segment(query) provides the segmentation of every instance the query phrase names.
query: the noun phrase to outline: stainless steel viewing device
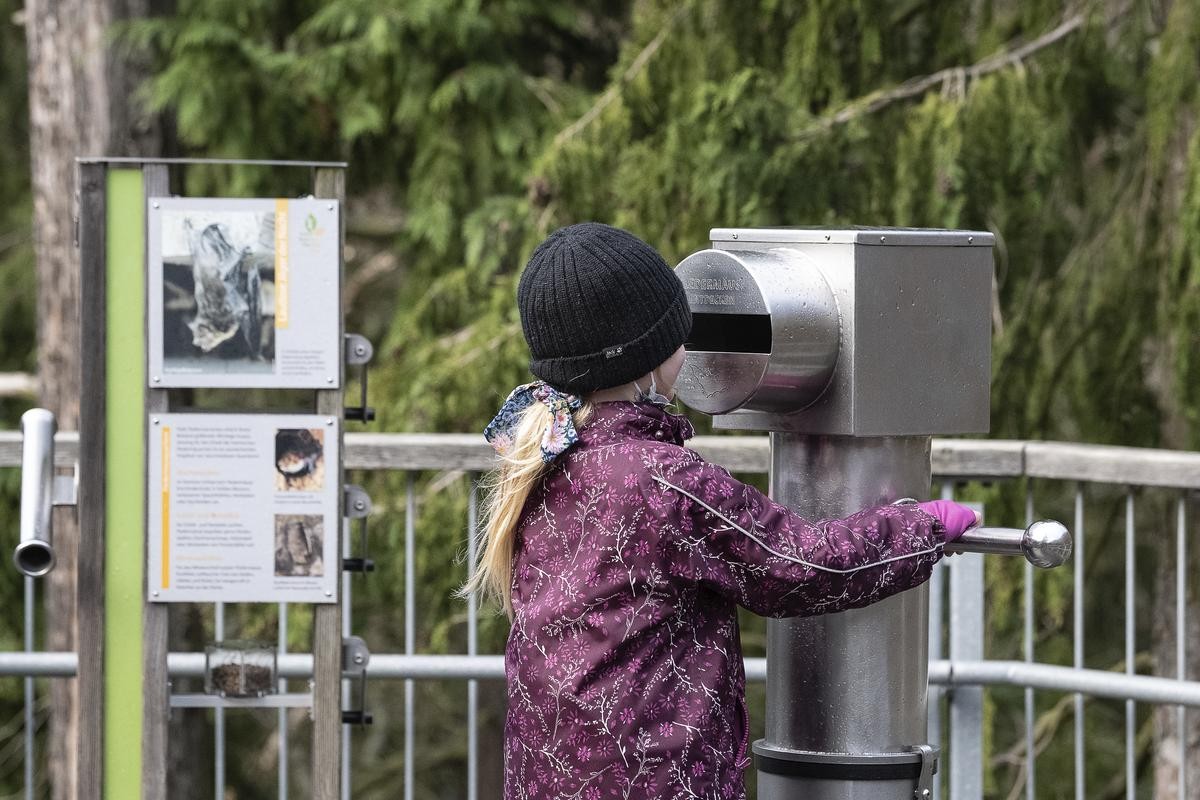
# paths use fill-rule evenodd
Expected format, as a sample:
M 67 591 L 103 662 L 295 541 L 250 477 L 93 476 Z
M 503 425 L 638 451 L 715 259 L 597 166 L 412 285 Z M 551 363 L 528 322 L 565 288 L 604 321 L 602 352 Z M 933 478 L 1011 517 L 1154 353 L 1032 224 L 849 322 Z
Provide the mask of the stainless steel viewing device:
M 771 431 L 771 497 L 809 518 L 842 517 L 869 506 L 930 495 L 930 436 L 986 432 L 989 424 L 992 234 L 983 232 L 915 229 L 717 229 L 711 230 L 712 247 L 687 257 L 677 266 L 695 318 L 685 364 L 676 385 L 684 404 L 713 415 L 717 428 Z M 869 607 L 811 618 L 768 620 L 766 737 L 754 743 L 761 800 L 922 800 L 930 796 L 938 752 L 927 744 L 928 586 L 921 586 Z M 1070 555 L 1070 535 L 1060 523 L 1040 522 L 1025 530 L 986 528 L 972 531 L 947 551 L 1022 554 L 1038 567 L 1057 567 Z

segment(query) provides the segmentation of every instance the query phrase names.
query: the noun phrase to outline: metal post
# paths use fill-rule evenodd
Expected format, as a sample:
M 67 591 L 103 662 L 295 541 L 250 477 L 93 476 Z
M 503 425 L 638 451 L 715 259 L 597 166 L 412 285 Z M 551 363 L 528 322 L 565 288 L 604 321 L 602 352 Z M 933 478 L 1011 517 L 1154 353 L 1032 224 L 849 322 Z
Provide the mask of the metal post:
M 981 798 L 983 794 L 983 691 L 981 687 L 960 687 L 951 691 L 948 773 L 949 773 L 949 798 Z M 982 660 L 983 655 L 983 628 L 984 620 L 983 597 L 983 556 L 976 553 L 967 553 L 952 559 L 949 565 L 950 579 L 950 662 Z
M 478 682 L 472 678 L 468 683 L 468 747 L 467 796 L 468 800 L 476 800 L 478 789 L 478 741 L 477 720 L 478 698 Z M 476 549 L 478 486 L 477 475 L 469 472 L 468 531 L 468 579 L 473 573 L 476 555 Z M 467 644 L 469 657 L 477 655 L 477 627 L 478 605 L 476 594 L 472 592 L 468 598 L 468 637 Z
M 1083 492 L 1082 485 L 1078 485 L 1075 492 L 1075 517 L 1074 524 L 1076 539 L 1073 581 L 1073 666 L 1077 669 L 1082 669 L 1084 665 L 1084 619 L 1083 615 L 1084 541 Z M 1074 718 L 1074 762 L 1075 794 L 1076 800 L 1086 800 L 1084 701 L 1083 693 L 1074 693 Z
M 1025 688 L 1024 693 L 1024 714 L 1026 757 L 1026 800 L 1035 800 L 1035 787 L 1036 748 L 1034 723 L 1035 715 L 1035 700 L 1032 688 Z M 1026 663 L 1034 663 L 1034 618 L 1033 614 L 1035 573 L 1032 564 L 1026 561 L 1023 567 L 1024 572 L 1023 593 L 1023 645 L 1024 659 Z M 1025 501 L 1025 524 L 1030 525 L 1034 522 L 1033 500 L 1033 485 L 1031 480 L 1027 482 Z
M 214 797 L 218 800 L 224 800 L 225 794 L 225 746 L 226 740 L 225 717 L 225 709 L 218 705 L 214 710 Z M 217 642 L 223 641 L 225 637 L 224 603 L 217 602 L 215 606 L 214 614 L 215 622 L 214 637 Z
M 1176 618 L 1177 628 L 1176 643 L 1177 679 L 1182 682 L 1187 680 L 1186 638 L 1187 585 L 1186 508 L 1186 494 L 1181 494 L 1177 502 L 1177 551 L 1176 555 L 1177 575 L 1177 605 Z M 1179 752 L 1178 798 L 1188 797 L 1188 732 L 1186 724 L 1187 714 L 1185 706 L 1181 705 L 1176 708 Z
M 288 800 L 288 747 L 289 741 L 288 718 L 288 709 L 281 707 L 278 711 L 279 740 L 278 751 L 278 800 Z M 278 652 L 281 657 L 287 652 L 288 603 L 279 603 L 278 636 Z M 278 691 L 282 694 L 287 694 L 287 679 L 280 677 L 278 683 Z
M 349 800 L 351 793 L 350 755 L 352 726 L 343 722 L 341 737 L 341 759 L 340 792 L 341 800 Z M 343 579 L 341 596 L 342 612 L 342 627 L 344 636 L 350 636 L 352 632 L 351 623 L 351 605 L 352 601 L 351 588 L 352 581 Z M 344 518 L 341 522 L 343 533 L 342 537 L 341 560 L 350 557 L 350 520 Z M 350 682 L 344 677 L 341 682 L 342 709 L 348 708 L 350 703 Z M 361 710 L 365 713 L 365 708 Z
M 1125 562 L 1125 645 L 1126 675 L 1134 675 L 1136 670 L 1135 659 L 1136 655 L 1135 596 L 1135 510 L 1133 492 L 1130 488 L 1126 495 Z M 1126 790 L 1127 800 L 1136 800 L 1136 706 L 1134 701 L 1128 699 L 1125 704 L 1125 750 Z
M 34 766 L 35 702 L 35 689 L 34 678 L 27 676 L 24 680 L 24 791 L 26 800 L 33 800 L 35 775 Z M 24 652 L 31 653 L 34 649 L 34 614 L 35 590 L 33 577 L 24 576 Z
M 405 654 L 411 656 L 415 654 L 415 524 L 416 510 L 414 476 L 410 471 L 406 476 L 405 550 L 404 605 Z M 414 791 L 414 684 L 412 679 L 404 680 L 404 800 L 412 800 Z
M 796 750 L 812 754 L 797 761 L 799 771 L 820 762 L 807 776 L 759 771 L 758 796 L 764 800 L 781 800 L 802 797 L 808 800 L 892 800 L 912 797 L 921 758 L 909 749 L 924 744 L 927 731 L 927 661 L 917 655 L 928 652 L 928 626 L 912 622 L 928 618 L 928 586 L 921 586 L 865 608 L 803 619 L 769 620 L 767 628 L 767 704 L 764 740 L 756 745 L 756 752 L 793 760 Z M 861 509 L 907 496 L 927 496 L 930 488 L 930 439 L 924 436 L 860 438 L 771 433 L 771 494 L 776 500 L 810 519 L 843 517 Z M 876 763 L 898 762 L 914 774 L 900 778 L 865 780 L 854 777 L 872 769 L 859 759 L 839 759 L 831 754 L 877 755 Z M 816 773 L 843 777 L 815 777 Z

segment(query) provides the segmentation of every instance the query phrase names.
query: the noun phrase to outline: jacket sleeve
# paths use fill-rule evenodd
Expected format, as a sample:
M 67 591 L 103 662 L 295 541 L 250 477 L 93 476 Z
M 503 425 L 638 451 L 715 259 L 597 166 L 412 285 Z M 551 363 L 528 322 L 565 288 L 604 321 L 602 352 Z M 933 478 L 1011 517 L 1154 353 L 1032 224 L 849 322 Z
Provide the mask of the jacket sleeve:
M 651 475 L 651 509 L 658 509 L 661 553 L 673 578 L 697 582 L 761 615 L 774 617 L 807 616 L 865 606 L 925 582 L 942 554 L 945 532 L 941 522 L 912 505 L 890 505 L 864 510 L 843 519 L 810 522 L 755 489 L 733 478 L 728 471 L 689 452 Z

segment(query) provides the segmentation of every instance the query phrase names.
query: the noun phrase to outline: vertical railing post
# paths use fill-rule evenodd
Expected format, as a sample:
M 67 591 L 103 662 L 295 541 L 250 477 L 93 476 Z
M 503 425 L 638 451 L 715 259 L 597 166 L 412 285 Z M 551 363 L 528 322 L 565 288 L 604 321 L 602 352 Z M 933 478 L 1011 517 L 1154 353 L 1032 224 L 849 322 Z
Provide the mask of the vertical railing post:
M 1177 501 L 1176 562 L 1177 567 L 1176 596 L 1176 658 L 1177 678 L 1181 681 L 1187 681 L 1187 581 L 1188 571 L 1186 532 L 1186 494 L 1181 493 Z M 1181 705 L 1176 709 L 1179 744 L 1179 753 L 1178 798 L 1188 798 L 1188 765 L 1189 755 L 1187 721 L 1187 708 Z
M 982 798 L 983 764 L 983 691 L 981 687 L 956 686 L 949 692 L 949 734 L 948 738 L 949 760 L 949 798 Z M 984 556 L 969 553 L 956 556 L 949 561 L 949 609 L 950 619 L 949 656 L 952 664 L 957 661 L 977 661 L 983 659 L 983 580 Z
M 414 475 L 410 471 L 406 476 L 405 548 L 404 607 L 405 655 L 415 655 L 415 521 L 416 513 Z M 414 784 L 414 752 L 415 746 L 414 723 L 414 684 L 412 679 L 404 679 L 404 800 L 413 800 Z
M 1023 692 L 1026 760 L 1025 773 L 1026 800 L 1034 800 L 1036 788 L 1036 751 L 1035 728 L 1036 710 L 1034 693 L 1031 688 L 1025 688 Z M 1023 566 L 1024 573 L 1023 590 L 1023 655 L 1026 663 L 1034 663 L 1034 596 L 1035 572 L 1031 563 L 1026 560 Z M 1032 479 L 1027 479 L 1025 499 L 1025 525 L 1031 525 L 1034 521 L 1034 500 Z
M 1083 489 L 1081 484 L 1076 486 L 1075 495 L 1074 530 L 1073 618 L 1073 665 L 1077 670 L 1084 667 L 1084 598 L 1083 583 L 1085 563 L 1084 558 L 1084 530 Z M 1081 693 L 1074 693 L 1074 768 L 1076 800 L 1086 800 L 1084 697 Z
M 288 800 L 288 750 L 289 740 L 288 717 L 288 709 L 281 707 L 278 711 L 278 759 L 277 770 L 278 800 Z M 282 656 L 287 653 L 288 603 L 278 603 L 278 632 L 277 646 L 279 655 Z M 287 680 L 281 677 L 278 682 L 278 690 L 281 694 L 287 692 Z
M 1125 536 L 1125 648 L 1126 674 L 1131 676 L 1136 673 L 1135 566 L 1136 562 L 1135 533 L 1135 510 L 1133 492 L 1131 487 L 1126 493 Z M 1125 752 L 1126 788 L 1127 800 L 1136 800 L 1136 706 L 1134 701 L 1128 699 L 1125 704 Z
M 940 560 L 934 567 L 930 581 L 929 622 L 929 661 L 941 660 L 944 656 L 943 645 L 943 636 L 945 621 L 945 590 L 946 562 Z M 941 720 L 941 701 L 944 691 L 940 686 L 930 685 L 928 692 L 928 733 L 929 743 L 938 747 L 944 747 Z M 954 491 L 953 482 L 943 481 L 941 488 L 941 499 L 953 501 Z M 932 787 L 932 800 L 941 800 L 941 776 L 935 776 Z
M 33 800 L 35 788 L 35 756 L 34 739 L 36 723 L 35 707 L 36 699 L 34 677 L 26 676 L 24 681 L 24 793 L 26 800 Z M 31 653 L 34 649 L 35 618 L 34 613 L 35 593 L 34 578 L 24 575 L 24 627 L 23 636 L 25 653 Z
M 478 689 L 478 681 L 471 678 L 468 682 L 468 749 L 467 796 L 468 800 L 476 800 L 478 788 L 478 733 L 477 729 Z M 477 494 L 478 476 L 474 473 L 468 473 L 469 489 L 468 512 L 468 579 L 473 575 L 476 555 L 476 540 L 478 521 L 477 505 L 478 499 Z M 477 621 L 478 607 L 476 593 L 472 592 L 468 597 L 468 636 L 467 640 L 468 656 L 477 656 Z

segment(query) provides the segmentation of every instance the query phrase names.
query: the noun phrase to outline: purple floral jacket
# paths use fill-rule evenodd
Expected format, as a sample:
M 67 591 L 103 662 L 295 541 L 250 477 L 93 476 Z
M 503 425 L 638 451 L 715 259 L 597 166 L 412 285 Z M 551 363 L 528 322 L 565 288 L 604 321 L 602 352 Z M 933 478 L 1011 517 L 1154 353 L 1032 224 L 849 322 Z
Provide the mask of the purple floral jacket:
M 602 403 L 580 433 L 580 442 L 560 458 L 526 504 L 519 526 L 512 583 L 514 619 L 506 650 L 509 705 L 505 733 L 505 799 L 512 800 L 631 798 L 743 798 L 749 734 L 736 605 L 773 617 L 812 615 L 867 605 L 925 581 L 942 552 L 944 528 L 914 506 L 890 506 L 862 511 L 844 520 L 810 523 L 681 445 L 694 431 L 687 420 L 647 403 Z

